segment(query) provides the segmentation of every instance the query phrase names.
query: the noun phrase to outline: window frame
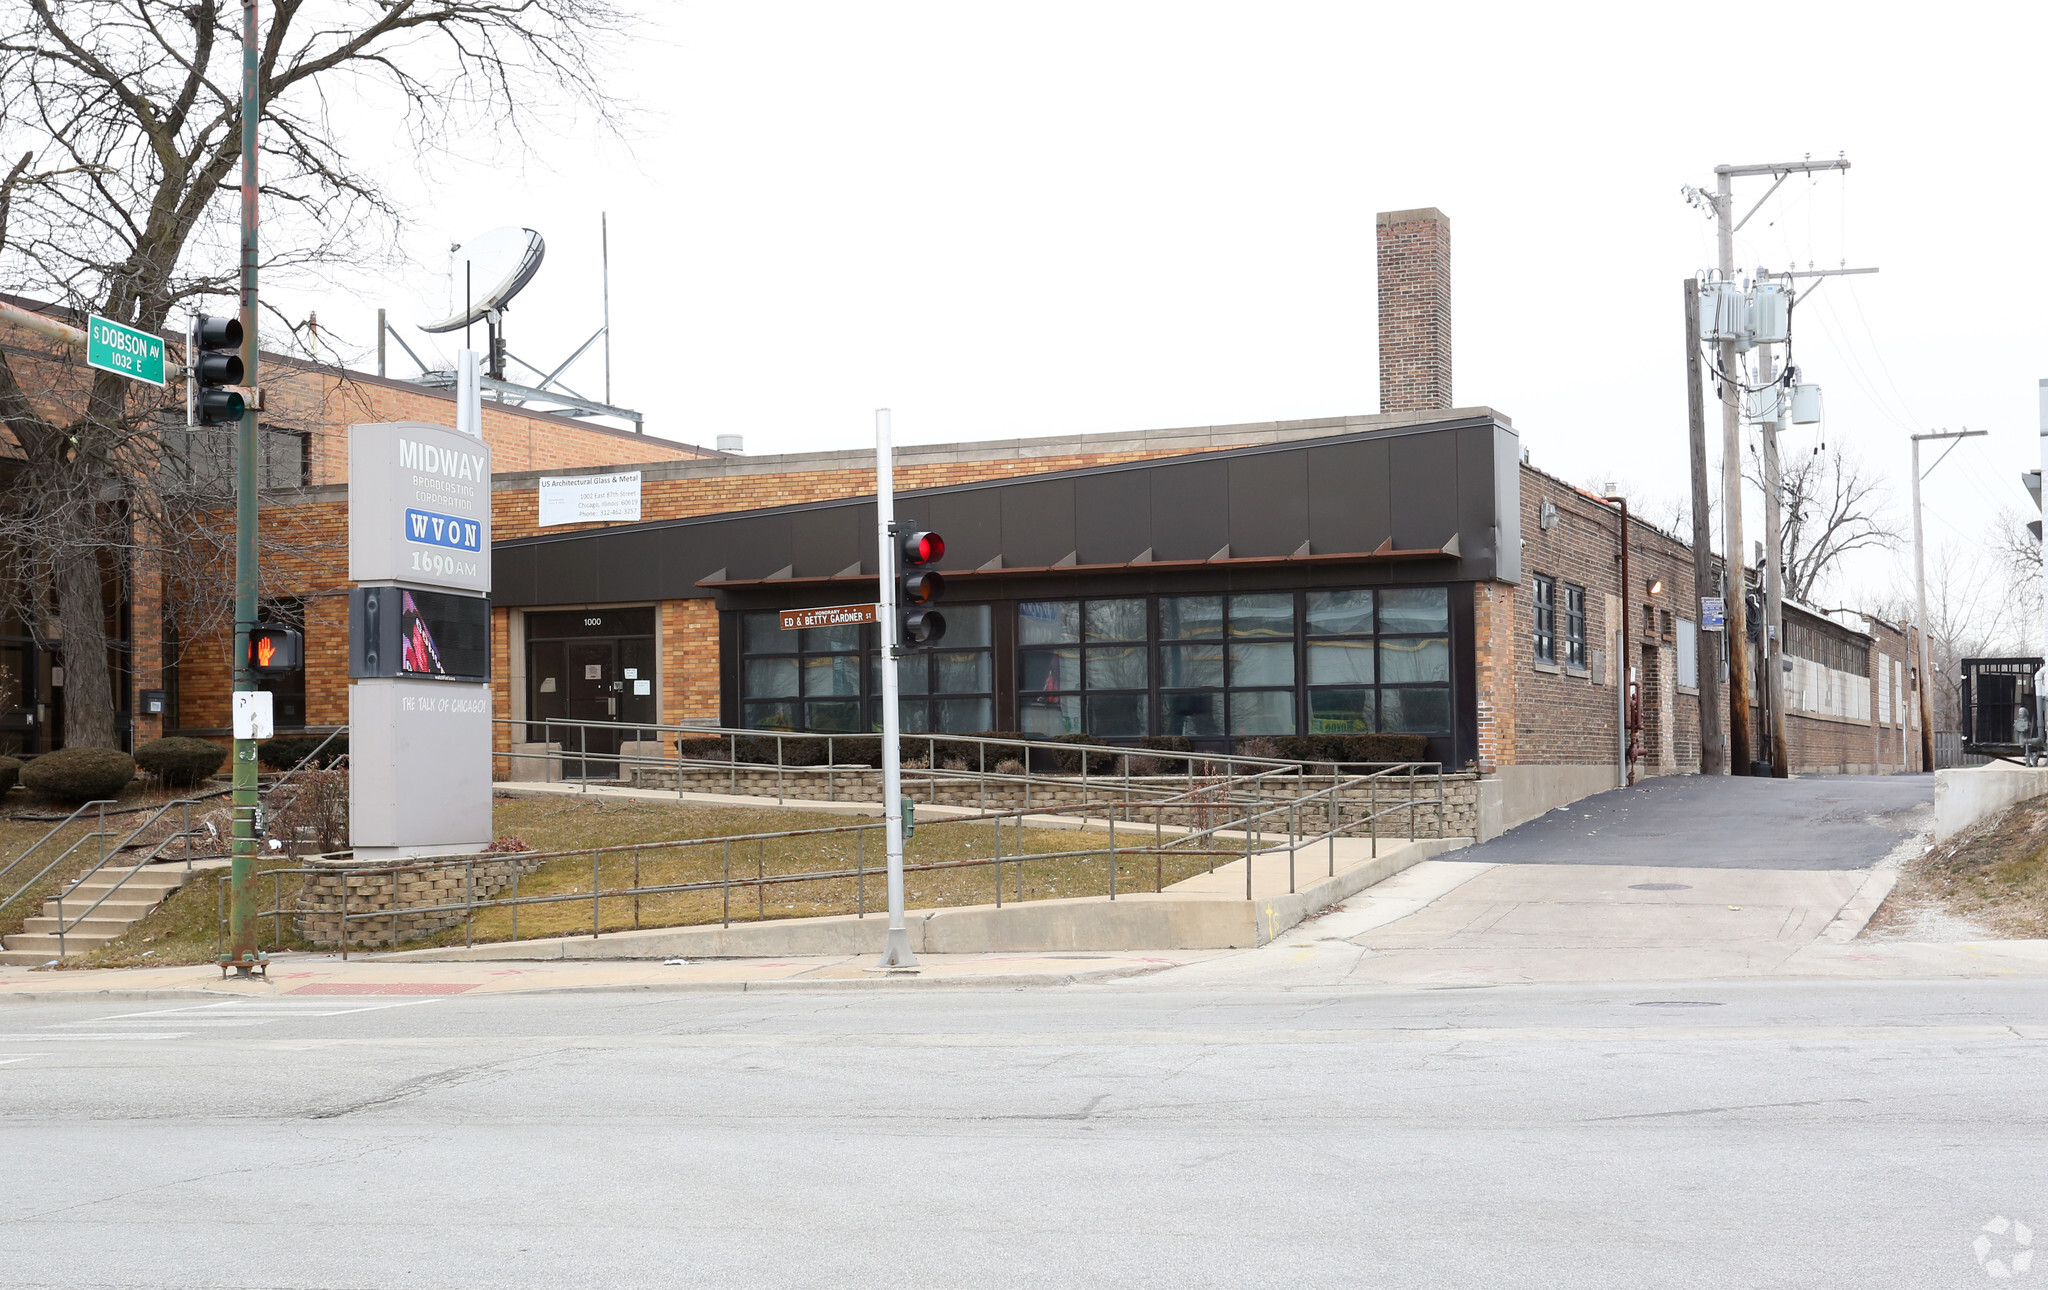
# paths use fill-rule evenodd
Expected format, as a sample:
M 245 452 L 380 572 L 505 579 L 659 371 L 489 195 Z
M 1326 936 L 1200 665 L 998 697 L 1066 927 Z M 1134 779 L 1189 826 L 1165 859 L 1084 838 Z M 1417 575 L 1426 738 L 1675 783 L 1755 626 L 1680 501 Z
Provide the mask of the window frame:
M 1556 603 L 1557 579 L 1549 575 L 1534 572 L 1532 600 L 1532 649 L 1535 662 L 1553 666 L 1557 665 L 1557 607 Z

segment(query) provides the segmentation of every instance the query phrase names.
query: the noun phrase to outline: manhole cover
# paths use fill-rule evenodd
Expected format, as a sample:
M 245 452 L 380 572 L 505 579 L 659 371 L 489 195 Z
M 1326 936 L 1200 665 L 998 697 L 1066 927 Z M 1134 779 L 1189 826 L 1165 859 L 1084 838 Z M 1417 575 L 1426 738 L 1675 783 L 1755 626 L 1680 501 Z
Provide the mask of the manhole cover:
M 1692 889 L 1690 884 L 1672 883 L 1641 883 L 1630 885 L 1629 889 L 1649 891 L 1675 891 Z
M 1644 1001 L 1638 1002 L 1631 1006 L 1671 1007 L 1701 1007 L 1724 1006 L 1721 1002 L 1711 1001 L 1685 1000 L 1666 1000 L 1662 1001 Z

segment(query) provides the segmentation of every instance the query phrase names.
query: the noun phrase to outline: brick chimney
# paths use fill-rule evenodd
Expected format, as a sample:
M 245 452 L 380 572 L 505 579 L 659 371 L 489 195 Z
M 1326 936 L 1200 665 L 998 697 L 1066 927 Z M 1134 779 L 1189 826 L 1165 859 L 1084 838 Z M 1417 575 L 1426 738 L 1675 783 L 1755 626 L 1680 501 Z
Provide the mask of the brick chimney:
M 1450 239 L 1448 218 L 1435 207 L 1379 213 L 1376 220 L 1379 313 L 1380 409 L 1382 413 L 1446 410 L 1452 407 Z

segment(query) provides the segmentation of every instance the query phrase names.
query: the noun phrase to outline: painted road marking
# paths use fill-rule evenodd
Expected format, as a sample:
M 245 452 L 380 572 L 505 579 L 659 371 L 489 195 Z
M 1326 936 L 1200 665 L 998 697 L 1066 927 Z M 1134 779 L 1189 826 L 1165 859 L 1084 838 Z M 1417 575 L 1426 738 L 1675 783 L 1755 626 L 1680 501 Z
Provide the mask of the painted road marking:
M 406 999 L 348 1004 L 340 1004 L 321 1001 L 274 998 L 257 1000 L 233 1000 L 111 1016 L 86 1022 L 64 1023 L 74 1025 L 94 1025 L 109 1021 L 136 1020 L 177 1016 L 179 1024 L 208 1025 L 233 1025 L 256 1024 L 262 1021 L 297 1018 L 323 1018 L 435 1003 L 437 999 Z

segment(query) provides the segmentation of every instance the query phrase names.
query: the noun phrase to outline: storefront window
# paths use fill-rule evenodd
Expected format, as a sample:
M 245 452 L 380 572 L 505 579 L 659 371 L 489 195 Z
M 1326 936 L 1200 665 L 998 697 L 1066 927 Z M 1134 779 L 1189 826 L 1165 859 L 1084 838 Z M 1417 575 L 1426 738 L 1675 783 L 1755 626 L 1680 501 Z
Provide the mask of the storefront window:
M 1124 598 L 1103 600 L 1022 602 L 1018 605 L 1019 725 L 1028 734 L 1058 735 L 1084 732 L 1107 738 L 1141 736 L 1149 731 L 1149 661 L 1146 599 Z
M 854 625 L 783 632 L 778 613 L 748 613 L 741 620 L 741 722 L 750 728 L 849 733 L 880 730 L 881 660 L 874 627 Z M 901 729 L 907 733 L 974 733 L 993 726 L 991 613 L 989 605 L 946 605 L 943 610 L 948 627 L 937 648 L 910 651 L 897 661 Z

